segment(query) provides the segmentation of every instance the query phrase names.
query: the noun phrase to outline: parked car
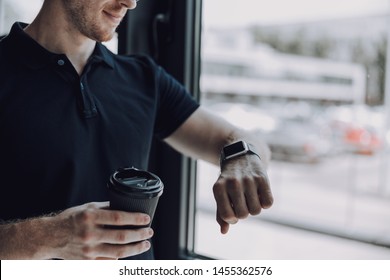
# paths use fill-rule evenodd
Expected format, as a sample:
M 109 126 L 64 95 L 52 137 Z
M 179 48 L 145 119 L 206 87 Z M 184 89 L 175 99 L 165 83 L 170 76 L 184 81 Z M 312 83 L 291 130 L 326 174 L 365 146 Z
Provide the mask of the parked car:
M 319 162 L 323 158 L 330 154 L 332 147 L 329 131 L 327 127 L 323 127 L 309 120 L 282 119 L 284 120 L 279 120 L 279 125 L 274 130 L 269 132 L 266 136 L 266 140 L 271 149 L 272 153 L 274 159 L 280 160 L 300 162 L 313 163 Z
M 359 154 L 370 155 L 379 151 L 383 147 L 384 141 L 382 134 L 384 136 L 385 115 L 382 109 L 380 108 L 373 109 L 363 105 L 357 106 L 341 106 L 329 109 L 328 116 L 329 124 L 335 140 L 335 145 L 338 145 L 340 149 L 346 152 L 350 152 Z
M 330 125 L 338 145 L 340 149 L 346 152 L 357 153 L 355 154 L 371 155 L 375 153 L 380 150 L 383 146 L 383 141 L 380 136 L 377 130 L 373 127 L 368 126 L 364 126 L 354 123 L 350 122 L 332 121 Z

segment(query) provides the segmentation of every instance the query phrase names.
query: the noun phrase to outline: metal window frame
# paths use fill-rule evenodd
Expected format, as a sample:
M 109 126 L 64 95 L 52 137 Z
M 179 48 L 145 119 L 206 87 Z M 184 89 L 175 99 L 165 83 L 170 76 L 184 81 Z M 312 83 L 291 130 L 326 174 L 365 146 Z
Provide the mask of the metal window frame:
M 5 7 L 4 4 L 4 0 L 0 0 L 0 36 L 4 34 L 1 34 L 1 33 L 4 28 L 4 15 L 5 17 L 4 12 Z

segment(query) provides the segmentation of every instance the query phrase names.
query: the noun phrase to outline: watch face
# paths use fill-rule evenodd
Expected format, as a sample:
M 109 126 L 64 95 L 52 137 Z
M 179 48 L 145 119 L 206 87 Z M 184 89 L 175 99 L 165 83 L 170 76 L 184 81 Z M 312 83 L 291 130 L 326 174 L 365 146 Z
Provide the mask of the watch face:
M 244 153 L 247 151 L 247 147 L 246 147 L 244 142 L 242 141 L 240 141 L 224 147 L 223 149 L 225 157 L 227 158 L 240 154 Z

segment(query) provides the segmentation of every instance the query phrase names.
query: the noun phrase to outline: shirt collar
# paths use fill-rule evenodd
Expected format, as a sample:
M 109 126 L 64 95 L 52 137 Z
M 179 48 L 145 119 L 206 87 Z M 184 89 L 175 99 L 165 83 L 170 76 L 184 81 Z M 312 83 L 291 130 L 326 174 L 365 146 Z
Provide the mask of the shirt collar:
M 12 54 L 19 59 L 20 62 L 34 69 L 38 69 L 43 67 L 53 62 L 53 61 L 59 56 L 55 54 L 50 52 L 41 46 L 26 33 L 24 32 L 24 28 L 28 25 L 20 22 L 16 22 L 12 27 L 10 33 L 5 39 L 8 43 L 9 49 Z
M 9 35 L 7 40 L 12 42 L 10 50 L 14 54 L 19 58 L 20 62 L 25 64 L 30 67 L 34 69 L 39 69 L 48 65 L 52 63 L 56 63 L 59 58 L 65 56 L 62 54 L 56 54 L 49 51 L 43 47 L 28 35 L 24 30 L 27 25 L 26 23 L 16 22 L 12 27 Z M 104 62 L 108 67 L 114 68 L 114 61 L 113 54 L 107 50 L 107 48 L 100 43 L 97 43 L 93 53 L 89 59 L 95 62 Z
M 114 56 L 103 44 L 98 42 L 91 57 L 97 61 L 99 61 L 103 62 L 108 66 L 112 68 L 114 68 Z

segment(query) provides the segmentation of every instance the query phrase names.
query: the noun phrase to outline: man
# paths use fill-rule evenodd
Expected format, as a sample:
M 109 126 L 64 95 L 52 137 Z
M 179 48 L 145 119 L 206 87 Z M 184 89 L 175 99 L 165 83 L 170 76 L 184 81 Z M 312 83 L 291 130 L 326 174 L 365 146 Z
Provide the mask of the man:
M 107 198 L 106 182 L 110 174 L 119 167 L 132 166 L 146 169 L 152 137 L 156 136 L 184 154 L 221 165 L 221 174 L 213 188 L 217 206 L 217 220 L 223 233 L 228 232 L 229 226 L 272 205 L 273 201 L 266 170 L 270 154 L 267 146 L 258 139 L 212 115 L 199 106 L 174 79 L 145 56 L 115 56 L 99 43 L 111 39 L 116 29 L 128 10 L 136 7 L 136 0 L 45 0 L 40 12 L 30 25 L 15 23 L 9 35 L 0 42 L 0 218 L 3 222 L 0 226 L 0 259 L 86 259 L 138 257 L 151 258 L 149 239 L 154 235 L 152 228 L 117 230 L 104 225 L 147 225 L 151 218 L 144 214 L 108 210 Z M 226 146 L 221 158 L 221 149 Z

